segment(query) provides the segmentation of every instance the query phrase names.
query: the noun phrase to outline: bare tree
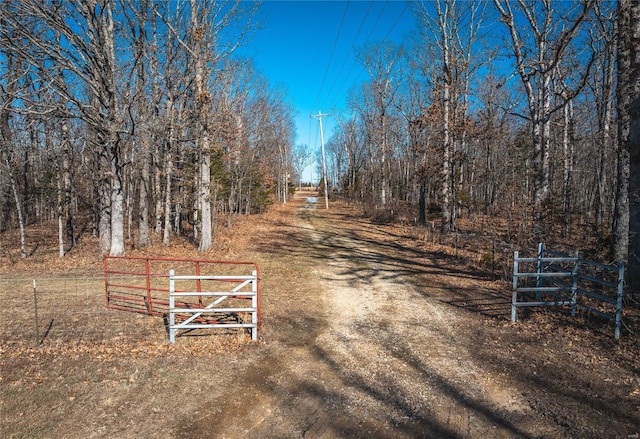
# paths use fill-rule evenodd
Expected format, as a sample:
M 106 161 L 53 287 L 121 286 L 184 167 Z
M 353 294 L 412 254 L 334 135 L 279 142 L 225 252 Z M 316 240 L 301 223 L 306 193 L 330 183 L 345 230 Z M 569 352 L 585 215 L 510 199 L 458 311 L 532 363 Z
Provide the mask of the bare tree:
M 372 144 L 375 148 L 371 157 L 376 157 L 379 179 L 379 201 L 383 207 L 391 197 L 389 180 L 390 168 L 389 119 L 395 103 L 400 82 L 399 74 L 400 72 L 399 65 L 402 59 L 403 49 L 389 42 L 381 42 L 365 48 L 358 55 L 359 60 L 369 73 L 370 81 L 365 87 L 364 91 L 369 97 L 371 104 L 366 110 L 371 112 L 365 117 L 370 123 Z
M 456 214 L 456 192 L 461 192 L 462 180 L 462 167 L 468 150 L 467 141 L 468 114 L 471 76 L 474 70 L 472 56 L 473 48 L 477 40 L 481 22 L 482 2 L 459 2 L 455 0 L 438 0 L 432 3 L 421 3 L 417 9 L 425 46 L 433 45 L 438 51 L 426 59 L 429 64 L 424 66 L 425 74 L 432 69 L 437 78 L 433 84 L 433 92 L 441 112 L 441 130 L 442 152 L 440 197 L 442 230 L 447 231 L 453 228 Z M 435 5 L 435 18 L 431 9 Z M 456 174 L 460 177 L 456 182 Z M 435 62 L 437 67 L 431 66 Z
M 509 112 L 513 109 L 515 99 L 503 85 L 501 80 L 494 73 L 490 73 L 481 84 L 478 97 L 482 107 L 477 115 L 478 125 L 476 131 L 476 136 L 480 143 L 478 153 L 481 158 L 482 163 L 478 165 L 479 188 L 477 192 L 481 209 L 484 214 L 493 214 L 497 212 L 497 208 L 510 206 L 508 202 L 500 203 L 502 201 L 526 197 L 527 191 L 527 184 L 515 183 L 510 177 L 514 172 L 520 172 L 527 160 L 507 149 L 513 142 L 510 137 L 514 129 L 513 124 L 509 117 Z
M 0 168 L 3 178 L 9 186 L 16 208 L 18 218 L 20 238 L 20 253 L 22 258 L 26 258 L 26 247 L 25 224 L 23 213 L 23 204 L 18 191 L 16 180 L 13 174 L 14 168 L 12 146 L 15 141 L 11 122 L 12 108 L 16 99 L 17 91 L 17 85 L 20 69 L 17 63 L 16 57 L 12 51 L 0 46 L 0 54 L 4 59 L 6 63 L 6 73 L 4 79 L 2 77 L 3 87 L 0 87 Z M 0 9 L 0 28 L 3 38 L 15 38 L 14 32 L 4 18 L 8 12 L 8 9 Z
M 300 188 L 303 180 L 303 173 L 304 169 L 312 163 L 312 153 L 307 144 L 296 144 L 292 151 L 292 166 L 295 171 L 297 183 Z
M 511 38 L 511 51 L 515 59 L 517 72 L 526 92 L 528 107 L 528 116 L 532 129 L 533 148 L 532 163 L 534 170 L 533 203 L 533 231 L 536 239 L 541 240 L 545 233 L 545 210 L 550 198 L 549 174 L 550 170 L 550 140 L 551 116 L 558 108 L 552 107 L 553 87 L 553 79 L 569 48 L 579 33 L 582 24 L 593 7 L 594 0 L 588 0 L 582 3 L 577 11 L 557 11 L 554 7 L 562 8 L 564 4 L 554 4 L 548 0 L 537 3 L 527 3 L 522 0 L 517 1 L 518 15 L 514 10 L 511 0 L 493 0 L 496 6 Z M 579 75 L 575 87 L 566 93 L 568 98 L 576 96 L 583 87 L 589 72 L 590 62 L 584 71 L 573 71 Z M 530 32 L 532 38 L 527 38 L 523 26 L 526 25 L 526 32 Z
M 61 143 L 60 152 L 58 184 L 58 227 L 59 257 L 63 257 L 68 250 L 72 248 L 75 243 L 74 230 L 74 216 L 72 212 L 73 170 L 72 171 L 73 158 L 71 142 L 70 122 L 65 118 L 61 120 Z
M 617 33 L 617 22 L 614 8 L 605 8 L 606 3 L 597 2 L 595 6 L 596 18 L 594 34 L 591 39 L 594 53 L 598 54 L 594 65 L 593 74 L 594 78 L 588 84 L 594 97 L 597 116 L 596 174 L 595 225 L 595 230 L 598 235 L 602 235 L 607 207 L 607 201 L 616 198 L 607 194 L 608 182 L 615 178 L 607 173 L 608 163 L 612 162 L 612 153 L 615 143 L 612 135 L 614 102 L 615 98 L 615 77 Z
M 364 196 L 362 181 L 365 165 L 367 148 L 364 141 L 364 134 L 358 125 L 359 123 L 357 117 L 351 117 L 345 121 L 337 117 L 338 125 L 335 131 L 330 142 L 335 143 L 336 147 L 343 150 L 345 163 L 336 176 L 339 185 L 344 190 L 346 195 L 352 199 L 357 199 Z
M 96 136 L 95 143 L 109 164 L 109 168 L 104 170 L 109 176 L 110 190 L 108 211 L 102 211 L 110 216 L 108 248 L 101 248 L 102 252 L 109 251 L 113 255 L 124 254 L 124 234 L 123 215 L 124 203 L 119 111 L 117 106 L 116 67 L 114 40 L 113 2 L 109 0 L 97 2 L 82 0 L 61 4 L 27 0 L 14 3 L 14 12 L 6 19 L 15 31 L 13 36 L 5 35 L 5 43 L 26 63 L 37 69 L 41 82 L 51 84 L 60 95 L 71 104 L 73 108 L 66 107 L 72 116 L 79 118 L 91 126 Z M 50 60 L 52 69 L 42 68 L 42 60 Z M 36 23 L 40 32 L 33 32 L 29 23 Z M 23 40 L 29 44 L 19 44 Z M 66 44 L 60 44 L 63 38 Z M 78 93 L 79 89 L 86 93 Z
M 195 131 L 197 147 L 200 155 L 198 160 L 199 170 L 199 181 L 198 200 L 201 228 L 199 250 L 208 251 L 212 246 L 211 173 L 212 153 L 219 153 L 219 146 L 212 143 L 209 117 L 212 107 L 212 95 L 210 81 L 215 79 L 215 74 L 219 62 L 229 56 L 239 45 L 247 33 L 253 29 L 252 18 L 256 8 L 252 5 L 245 9 L 245 4 L 239 0 L 227 4 L 190 0 L 190 27 L 188 44 L 184 43 L 190 53 L 193 70 L 193 108 L 196 125 Z M 241 22 L 240 29 L 235 35 L 225 37 L 223 33 L 235 19 Z
M 148 29 L 150 25 L 154 35 L 157 33 L 156 22 L 153 12 L 153 7 L 148 0 L 142 0 L 134 4 L 129 0 L 120 0 L 123 13 L 126 20 L 130 43 L 133 48 L 134 84 L 131 97 L 130 112 L 136 116 L 131 118 L 131 134 L 133 146 L 131 153 L 131 161 L 139 164 L 133 168 L 140 170 L 137 178 L 138 194 L 138 231 L 137 242 L 139 247 L 148 246 L 151 242 L 149 231 L 149 203 L 151 190 L 150 185 L 151 150 L 149 144 L 151 140 L 152 110 L 151 100 L 155 97 L 146 91 L 152 81 L 151 75 L 158 73 L 151 68 L 153 60 L 151 52 L 155 51 L 157 56 L 158 47 L 152 48 Z M 129 181 L 130 190 L 134 185 L 134 181 Z
M 571 219 L 573 188 L 574 183 L 573 178 L 575 163 L 575 150 L 576 146 L 575 125 L 576 125 L 573 99 L 564 99 L 563 110 L 563 128 L 562 141 L 563 163 L 562 209 L 563 219 L 562 235 L 567 236 L 569 232 L 569 228 L 571 224 Z
M 206 252 L 212 248 L 212 224 L 210 175 L 211 161 L 211 153 L 209 115 L 211 103 L 211 94 L 207 88 L 210 71 L 207 67 L 207 60 L 216 54 L 211 54 L 209 45 L 210 39 L 206 38 L 209 27 L 205 23 L 201 23 L 202 17 L 207 17 L 207 11 L 200 9 L 206 7 L 205 3 L 201 5 L 195 0 L 191 0 L 191 25 L 190 40 L 194 66 L 194 109 L 196 125 L 197 147 L 199 154 L 199 189 L 198 204 L 201 216 L 201 228 L 199 249 Z
M 137 246 L 150 244 L 149 222 L 151 216 L 155 233 L 167 245 L 172 233 L 181 233 L 181 220 L 192 221 L 194 233 L 203 251 L 212 245 L 212 225 L 216 214 L 233 213 L 262 211 L 275 197 L 285 200 L 288 195 L 294 127 L 291 107 L 281 90 L 273 90 L 251 67 L 247 60 L 231 61 L 229 57 L 254 27 L 253 18 L 257 5 L 239 0 L 232 3 L 207 1 L 159 2 L 152 0 L 73 0 L 65 3 L 58 0 L 7 0 L 0 3 L 0 49 L 3 62 L 0 69 L 1 124 L 0 165 L 2 227 L 20 224 L 22 254 L 26 254 L 25 230 L 31 218 L 57 218 L 60 255 L 72 248 L 74 237 L 74 216 L 77 206 L 90 211 L 101 253 L 123 254 L 125 241 L 132 242 L 137 224 Z M 128 42 L 130 50 L 115 51 L 116 43 L 124 48 Z M 182 210 L 190 210 L 194 216 L 184 215 Z M 57 165 L 48 170 L 48 162 Z
M 358 122 L 355 118 L 351 118 L 345 124 L 341 125 L 341 129 L 343 137 L 342 141 L 345 149 L 347 160 L 348 169 L 347 182 L 347 187 L 348 193 L 351 197 L 362 196 L 362 171 L 365 161 L 365 157 L 366 149 L 363 135 L 358 128 Z

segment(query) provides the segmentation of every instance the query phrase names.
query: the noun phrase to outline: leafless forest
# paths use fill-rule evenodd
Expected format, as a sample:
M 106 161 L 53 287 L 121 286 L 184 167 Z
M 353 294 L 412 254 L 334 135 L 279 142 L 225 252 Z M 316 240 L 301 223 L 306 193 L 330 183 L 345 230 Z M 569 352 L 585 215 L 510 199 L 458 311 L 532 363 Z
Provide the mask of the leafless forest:
M 252 215 L 288 198 L 310 156 L 307 147 L 295 144 L 294 109 L 287 95 L 254 70 L 251 59 L 238 58 L 236 49 L 259 34 L 259 4 L 248 2 L 125 0 L 4 0 L 0 6 L 0 232 L 19 231 L 23 258 L 29 253 L 25 227 L 41 220 L 58 223 L 59 256 L 63 258 L 86 233 L 99 237 L 100 252 L 115 255 L 154 243 L 169 244 L 173 236 L 186 236 L 202 251 L 210 250 L 218 225 L 232 226 L 234 215 Z M 350 89 L 348 110 L 338 115 L 339 127 L 327 140 L 329 191 L 361 204 L 367 213 L 382 221 L 397 220 L 438 227 L 444 234 L 456 231 L 456 218 L 482 215 L 502 220 L 510 233 L 499 238 L 515 244 L 558 239 L 589 244 L 610 261 L 628 259 L 631 267 L 637 266 L 638 188 L 638 48 L 639 5 L 628 0 L 565 2 L 510 0 L 478 1 L 435 0 L 410 5 L 419 27 L 403 44 L 375 41 L 353 53 L 369 74 L 364 84 Z

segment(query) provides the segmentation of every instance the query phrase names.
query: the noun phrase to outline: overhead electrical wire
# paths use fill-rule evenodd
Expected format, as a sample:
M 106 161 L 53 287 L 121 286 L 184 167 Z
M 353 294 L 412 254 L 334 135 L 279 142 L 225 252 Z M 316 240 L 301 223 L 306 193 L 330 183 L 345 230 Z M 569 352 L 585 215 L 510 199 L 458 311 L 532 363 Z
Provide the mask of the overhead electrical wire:
M 329 107 L 334 109 L 344 87 L 349 80 L 351 73 L 358 63 L 354 60 L 347 74 L 340 87 L 336 93 L 332 105 Z M 410 3 L 406 2 L 405 6 L 397 18 L 387 32 L 382 40 L 387 40 L 393 31 L 397 26 L 406 12 L 410 5 Z M 365 41 L 362 45 L 366 45 L 369 42 L 370 38 L 378 23 L 386 7 L 387 3 L 386 2 L 378 15 L 375 23 L 369 32 Z M 364 71 L 365 70 L 361 70 L 355 78 L 351 80 L 351 84 L 356 83 Z
M 354 51 L 356 42 L 365 23 L 370 11 L 374 1 L 371 1 L 356 33 L 350 46 L 350 51 Z M 334 80 L 328 92 L 327 91 L 327 96 L 331 96 L 337 82 L 339 75 L 336 75 Z M 347 52 L 347 53 L 341 66 L 338 71 L 340 72 L 344 71 L 344 68 L 347 62 L 350 58 L 351 53 Z
M 367 41 L 368 42 L 371 36 L 384 12 L 388 3 L 388 2 L 389 1 L 385 2 L 373 26 L 370 30 L 369 33 L 365 39 L 365 45 Z
M 388 39 L 388 38 L 401 19 L 407 9 L 409 5 L 409 3 L 407 3 L 405 7 L 392 26 L 387 33 L 383 39 L 383 41 Z M 364 71 L 365 70 L 361 70 L 352 82 L 352 84 L 357 82 L 360 77 Z M 353 66 L 355 67 L 356 63 L 355 60 Z
M 314 103 L 313 108 L 316 108 L 316 103 L 317 105 L 319 99 L 330 67 L 337 44 L 338 43 L 343 26 L 347 13 L 349 6 L 349 1 L 347 1 L 343 14 L 342 18 L 333 46 L 326 68 L 321 83 L 320 87 L 318 91 L 318 94 Z
M 354 79 L 349 79 L 358 62 L 354 59 L 340 86 L 334 95 L 333 91 L 340 77 L 344 73 L 344 68 L 349 58 L 349 54 L 347 54 L 326 96 L 330 98 L 333 94 L 334 99 L 330 108 L 335 108 L 340 97 L 342 91 L 347 83 L 353 84 L 356 83 L 364 71 L 364 68 L 358 73 Z M 332 63 L 335 52 L 344 24 L 349 6 L 349 2 L 347 2 L 341 21 L 323 77 L 314 103 L 313 108 L 317 108 L 318 103 L 324 104 L 326 100 L 320 100 L 326 79 Z M 388 5 L 388 1 L 386 1 L 380 10 L 362 45 L 366 46 L 377 27 Z M 352 57 L 355 49 L 356 42 L 365 24 L 374 3 L 372 0 L 352 42 L 350 48 Z M 406 2 L 405 6 L 385 35 L 384 40 L 388 39 L 401 20 L 409 7 L 410 2 Z M 315 136 L 318 137 L 318 131 Z M 311 139 L 310 131 L 309 135 Z M 318 139 L 316 138 L 316 144 Z
M 380 11 L 373 25 L 370 29 L 368 34 L 364 41 L 363 45 L 366 45 L 370 38 L 373 32 L 376 28 L 387 6 L 388 2 L 385 2 Z M 353 70 L 356 67 L 357 63 L 354 59 L 352 64 L 345 78 L 340 87 L 336 93 L 336 96 L 340 96 L 340 93 L 342 90 Z M 354 50 L 355 40 L 350 49 Z M 360 73 L 353 82 L 355 82 L 359 77 L 361 73 Z M 335 107 L 334 103 L 331 107 Z
M 389 37 L 404 15 L 410 4 L 411 3 L 407 2 L 404 9 L 402 11 L 392 26 L 387 33 L 384 38 L 384 40 L 388 39 Z

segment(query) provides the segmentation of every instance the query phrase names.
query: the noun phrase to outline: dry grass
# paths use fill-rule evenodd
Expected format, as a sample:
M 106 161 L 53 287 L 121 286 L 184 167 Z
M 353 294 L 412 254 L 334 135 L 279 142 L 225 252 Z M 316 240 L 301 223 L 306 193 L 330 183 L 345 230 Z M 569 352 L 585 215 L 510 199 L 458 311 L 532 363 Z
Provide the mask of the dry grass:
M 201 398 L 206 396 L 210 385 L 202 378 L 216 373 L 223 359 L 235 358 L 248 343 L 247 335 L 237 331 L 213 335 L 182 337 L 176 346 L 168 344 L 163 319 L 131 313 L 105 310 L 102 279 L 38 279 L 35 299 L 28 280 L 3 279 L 0 286 L 3 317 L 0 327 L 0 364 L 2 391 L 0 395 L 0 437 L 87 437 L 88 432 L 100 437 L 121 437 L 158 436 L 158 431 L 165 431 L 168 438 L 177 413 L 171 401 L 185 392 Z M 184 406 L 193 408 L 195 401 Z
M 242 370 L 246 366 L 238 360 L 246 351 L 261 346 L 250 343 L 250 337 L 242 330 L 194 332 L 179 338 L 175 346 L 169 344 L 163 318 L 106 310 L 102 257 L 97 254 L 97 240 L 87 235 L 62 259 L 57 256 L 55 224 L 42 224 L 28 229 L 29 257 L 21 259 L 17 250 L 17 237 L 12 233 L 2 235 L 3 246 L 0 255 L 0 437 L 14 438 L 137 437 L 172 437 L 174 428 L 203 401 L 217 395 L 224 389 L 214 388 L 221 375 L 229 375 L 229 366 Z M 254 236 L 256 222 L 243 217 L 236 220 L 233 229 L 219 228 L 215 248 L 208 253 L 198 253 L 187 240 L 175 238 L 171 246 L 156 245 L 143 249 L 128 249 L 128 255 L 135 256 L 212 259 L 236 259 L 247 255 L 247 245 Z

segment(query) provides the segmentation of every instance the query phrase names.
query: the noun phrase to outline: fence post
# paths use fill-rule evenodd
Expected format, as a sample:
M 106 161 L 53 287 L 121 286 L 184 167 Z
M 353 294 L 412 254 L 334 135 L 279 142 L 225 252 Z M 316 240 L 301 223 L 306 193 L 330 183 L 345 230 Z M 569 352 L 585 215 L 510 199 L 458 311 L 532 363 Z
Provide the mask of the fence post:
M 491 270 L 492 280 L 496 280 L 495 267 L 495 250 L 496 248 L 495 243 L 495 239 L 496 238 L 492 237 L 492 247 L 491 266 Z
M 574 318 L 576 314 L 577 302 L 578 281 L 579 277 L 579 263 L 580 265 L 579 256 L 579 252 L 576 250 L 574 254 L 574 264 L 572 272 L 572 278 L 571 301 L 571 314 Z
M 38 347 L 41 343 L 41 341 L 39 335 L 39 326 L 38 309 L 37 298 L 36 279 L 33 279 L 33 290 L 34 306 L 35 328 L 35 338 L 36 344 Z
M 169 277 L 169 340 L 171 344 L 175 344 L 175 331 L 174 327 L 175 323 L 175 312 L 174 314 L 175 306 L 175 297 L 173 293 L 175 292 L 175 282 L 174 277 L 175 273 L 174 270 L 170 270 Z
M 519 252 L 515 250 L 514 255 L 513 283 L 512 302 L 511 318 L 512 322 L 516 322 L 516 308 L 517 298 L 518 278 L 517 273 L 518 275 L 518 262 Z
M 203 290 L 202 289 L 201 281 L 199 277 L 201 276 L 200 264 L 197 260 L 195 263 L 195 275 L 199 278 L 196 280 L 197 290 L 199 293 Z M 198 296 L 198 302 L 201 307 L 203 304 L 202 296 Z
M 258 288 L 257 286 L 258 282 L 258 278 L 257 271 L 253 269 L 252 274 L 255 277 L 252 281 L 252 307 L 255 311 L 251 313 L 252 317 L 252 324 L 254 325 L 251 332 L 252 334 L 252 340 L 255 341 L 257 340 L 258 311 Z
M 110 301 L 109 292 L 110 291 L 109 286 L 107 270 L 108 269 L 107 262 L 107 256 L 103 256 L 103 272 L 104 276 L 105 292 L 105 308 L 109 308 Z
M 544 256 L 544 245 L 541 241 L 538 246 L 538 251 L 537 274 L 541 274 L 543 270 L 543 266 L 542 259 Z M 538 288 L 542 286 L 542 280 L 541 276 L 536 276 L 536 287 Z M 541 291 L 536 291 L 536 300 L 541 302 Z
M 621 262 L 619 267 L 618 274 L 617 298 L 616 305 L 615 326 L 615 330 L 614 339 L 618 340 L 620 336 L 621 323 L 622 317 L 623 288 L 624 278 L 624 262 Z
M 150 265 L 149 258 L 145 258 L 145 268 L 146 286 L 147 294 L 145 299 L 145 303 L 147 310 L 147 312 L 151 314 L 153 312 L 152 305 L 151 287 L 150 278 Z

